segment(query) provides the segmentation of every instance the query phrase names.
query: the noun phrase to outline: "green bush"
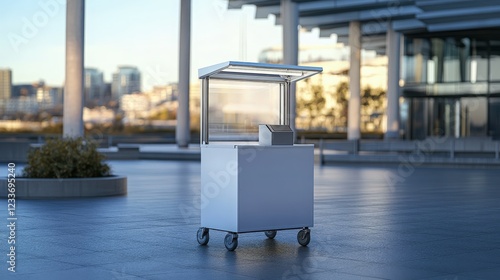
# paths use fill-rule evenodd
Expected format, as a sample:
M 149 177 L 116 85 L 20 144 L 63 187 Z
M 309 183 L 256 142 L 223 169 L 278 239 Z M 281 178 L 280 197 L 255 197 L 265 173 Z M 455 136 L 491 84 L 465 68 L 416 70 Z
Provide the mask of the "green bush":
M 28 154 L 28 163 L 23 172 L 23 177 L 34 178 L 73 178 L 100 177 L 109 176 L 111 172 L 110 166 L 103 162 L 105 156 L 97 151 L 97 145 L 90 140 L 81 138 L 66 138 L 60 139 L 48 140 L 44 145 L 39 148 L 30 150 Z

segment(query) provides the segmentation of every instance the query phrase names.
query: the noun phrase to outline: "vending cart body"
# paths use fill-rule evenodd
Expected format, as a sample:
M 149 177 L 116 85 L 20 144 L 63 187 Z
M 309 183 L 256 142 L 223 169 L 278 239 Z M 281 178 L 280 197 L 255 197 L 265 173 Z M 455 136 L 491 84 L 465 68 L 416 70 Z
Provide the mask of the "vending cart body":
M 201 109 L 201 227 L 198 232 L 198 241 L 202 246 L 208 243 L 210 229 L 228 232 L 225 241 L 226 248 L 231 251 L 236 248 L 239 233 L 264 231 L 269 238 L 274 238 L 277 230 L 299 229 L 298 240 L 300 244 L 306 246 L 310 238 L 310 228 L 314 222 L 314 146 L 307 144 L 294 144 L 294 132 L 290 127 L 290 90 L 292 83 L 321 72 L 322 68 L 231 61 L 198 70 L 202 82 Z M 271 118 L 263 119 L 275 123 L 259 123 L 265 114 L 270 114 Z M 253 100 L 253 108 L 248 108 L 245 102 L 253 98 L 258 100 Z M 223 92 L 224 96 L 212 96 L 214 91 Z M 264 94 L 273 95 L 271 99 L 265 99 Z M 223 104 L 228 100 L 232 100 L 234 104 Z

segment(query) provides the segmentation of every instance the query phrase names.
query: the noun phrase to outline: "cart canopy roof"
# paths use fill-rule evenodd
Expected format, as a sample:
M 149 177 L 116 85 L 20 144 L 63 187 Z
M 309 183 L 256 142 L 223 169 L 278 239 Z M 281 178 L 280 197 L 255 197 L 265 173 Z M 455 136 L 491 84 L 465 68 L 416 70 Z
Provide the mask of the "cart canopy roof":
M 199 69 L 199 78 L 202 79 L 209 78 L 235 80 L 257 81 L 264 82 L 295 82 L 306 78 L 321 72 L 324 70 L 320 67 L 315 67 L 277 64 L 257 63 L 233 61 L 229 61 L 206 67 Z

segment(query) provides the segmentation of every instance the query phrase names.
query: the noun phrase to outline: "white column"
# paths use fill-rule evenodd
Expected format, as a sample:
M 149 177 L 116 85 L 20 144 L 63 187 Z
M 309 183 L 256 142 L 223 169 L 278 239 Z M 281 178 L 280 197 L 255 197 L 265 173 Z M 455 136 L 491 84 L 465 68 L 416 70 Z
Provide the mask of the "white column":
M 298 4 L 290 0 L 281 0 L 281 14 L 283 29 L 283 64 L 298 65 L 299 34 L 298 33 L 299 17 Z M 290 90 L 290 127 L 295 132 L 296 104 L 296 88 L 295 83 L 292 83 Z
M 63 111 L 63 136 L 74 138 L 84 136 L 83 116 L 84 82 L 84 21 L 84 16 L 85 0 L 67 0 L 66 23 L 66 61 L 65 84 Z
M 177 113 L 176 136 L 176 142 L 179 147 L 187 147 L 190 140 L 190 123 L 189 100 L 189 85 L 190 81 L 189 77 L 190 73 L 190 32 L 191 0 L 181 0 L 180 17 L 180 29 L 179 52 L 179 69 L 178 92 L 178 106 Z
M 361 33 L 360 22 L 356 21 L 352 21 L 349 25 L 349 36 L 350 58 L 350 75 L 349 86 L 350 96 L 348 104 L 348 133 L 347 135 L 349 140 L 355 140 L 360 139 L 360 106 L 361 102 L 360 93 L 360 80 L 361 58 Z
M 385 134 L 385 139 L 399 139 L 399 89 L 400 67 L 400 33 L 393 31 L 391 22 L 389 23 L 387 33 L 386 53 L 388 57 L 388 68 L 387 101 L 387 125 L 386 123 L 387 130 Z

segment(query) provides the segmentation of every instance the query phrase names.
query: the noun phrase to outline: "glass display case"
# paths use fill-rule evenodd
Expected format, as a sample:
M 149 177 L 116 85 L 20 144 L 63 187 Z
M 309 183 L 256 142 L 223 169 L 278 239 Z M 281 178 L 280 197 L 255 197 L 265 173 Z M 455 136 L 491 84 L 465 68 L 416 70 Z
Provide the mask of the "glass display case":
M 197 234 L 198 241 L 202 246 L 208 243 L 210 230 L 228 231 L 224 243 L 227 249 L 231 251 L 237 247 L 239 233 L 264 231 L 268 238 L 274 238 L 278 230 L 300 229 L 297 237 L 299 244 L 306 246 L 310 239 L 310 229 L 313 225 L 313 207 L 314 185 L 313 179 L 314 159 L 314 145 L 294 144 L 295 137 L 290 127 L 290 88 L 292 83 L 321 72 L 323 68 L 230 61 L 198 70 L 202 80 L 201 113 L 201 226 Z

